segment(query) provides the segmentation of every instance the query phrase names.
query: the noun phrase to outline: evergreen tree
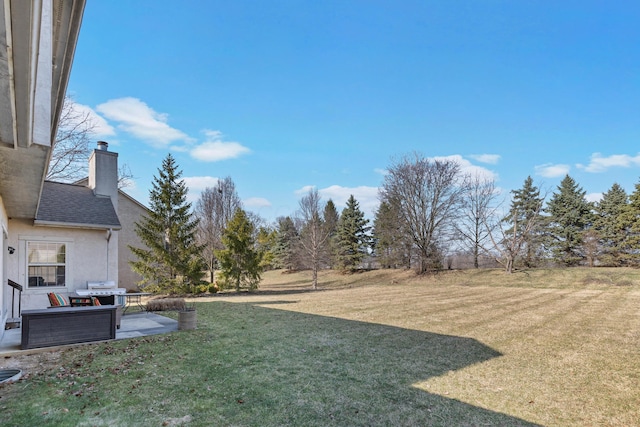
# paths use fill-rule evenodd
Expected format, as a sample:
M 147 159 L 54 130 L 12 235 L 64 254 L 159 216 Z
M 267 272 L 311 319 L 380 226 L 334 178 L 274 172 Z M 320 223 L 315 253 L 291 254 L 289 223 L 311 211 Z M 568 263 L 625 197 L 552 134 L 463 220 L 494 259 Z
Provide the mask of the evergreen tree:
M 360 210 L 359 204 L 352 194 L 347 201 L 346 207 L 343 210 L 338 223 L 334 240 L 334 245 L 337 264 L 339 269 L 344 270 L 352 270 L 357 268 L 367 254 L 370 246 L 370 237 L 368 233 L 371 228 L 366 224 L 370 221 L 364 218 L 364 213 Z
M 601 253 L 600 258 L 602 264 L 612 266 L 620 266 L 625 264 L 625 254 L 624 243 L 627 233 L 623 215 L 627 207 L 629 198 L 625 190 L 619 184 L 614 183 L 612 187 L 606 192 L 596 206 L 596 215 L 594 221 L 594 228 L 599 240 L 599 244 Z
M 549 215 L 547 221 L 548 245 L 552 252 L 554 258 L 557 262 L 566 266 L 578 265 L 585 257 L 581 250 L 583 242 L 583 233 L 593 222 L 592 204 L 586 201 L 585 196 L 586 192 L 567 174 L 549 201 L 545 210 Z
M 510 228 L 505 232 L 504 246 L 514 249 L 515 253 L 511 254 L 513 263 L 520 256 L 525 267 L 529 268 L 534 267 L 538 264 L 542 246 L 542 235 L 543 219 L 541 215 L 542 206 L 544 199 L 540 194 L 540 189 L 534 185 L 532 177 L 528 175 L 521 189 L 511 191 L 512 195 L 512 199 L 508 216 L 502 220 L 508 224 Z
M 257 289 L 260 279 L 262 254 L 255 248 L 254 231 L 254 227 L 244 210 L 238 208 L 223 233 L 222 239 L 225 249 L 217 251 L 216 255 L 220 262 L 221 268 L 221 278 L 222 288 L 234 287 L 237 292 L 244 288 L 250 291 Z
M 330 198 L 325 205 L 323 213 L 323 225 L 328 235 L 329 243 L 329 268 L 333 268 L 336 262 L 334 255 L 336 251 L 334 244 L 339 218 L 337 210 L 333 201 Z
M 277 263 L 275 249 L 277 234 L 276 230 L 270 227 L 262 226 L 258 229 L 256 241 L 256 247 L 259 252 L 262 253 L 262 259 L 260 265 L 263 271 L 273 269 Z
M 277 219 L 277 233 L 274 250 L 276 267 L 285 269 L 291 271 L 298 269 L 298 263 L 297 250 L 299 238 L 299 234 L 291 217 L 287 216 L 288 217 L 281 217 Z
M 187 188 L 181 177 L 182 173 L 178 168 L 174 158 L 169 154 L 163 161 L 158 177 L 154 176 L 154 180 L 150 192 L 150 209 L 148 214 L 135 224 L 135 231 L 147 248 L 130 247 L 131 251 L 137 256 L 138 260 L 130 262 L 132 268 L 142 276 L 141 287 L 151 291 L 174 292 L 194 291 L 193 286 L 200 283 L 205 266 L 200 254 L 203 247 L 196 244 L 196 233 L 199 221 L 191 216 L 191 204 L 186 202 Z
M 631 265 L 636 266 L 640 265 L 640 261 L 637 256 L 640 250 L 640 182 L 635 184 L 634 190 L 629 197 L 629 203 L 623 209 L 618 218 L 617 229 L 622 230 L 621 255 L 621 261 L 623 265 Z
M 401 222 L 398 215 L 391 204 L 383 200 L 375 214 L 373 230 L 373 251 L 380 265 L 384 268 L 397 268 L 402 266 L 408 268 L 410 267 L 409 257 L 410 251 L 410 246 L 403 237 L 408 235 L 401 230 Z

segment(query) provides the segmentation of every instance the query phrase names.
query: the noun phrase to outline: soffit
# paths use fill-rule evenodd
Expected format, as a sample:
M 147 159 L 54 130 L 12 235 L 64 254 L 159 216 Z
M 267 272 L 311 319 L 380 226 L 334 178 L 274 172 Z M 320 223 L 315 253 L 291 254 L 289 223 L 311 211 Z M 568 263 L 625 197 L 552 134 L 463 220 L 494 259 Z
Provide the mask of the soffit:
M 85 0 L 14 0 L 0 1 L 0 193 L 8 216 L 12 218 L 34 218 L 37 208 L 50 154 L 50 148 L 63 102 L 83 13 Z M 35 8 L 44 4 L 43 9 L 51 22 L 42 26 L 37 21 L 40 17 Z M 49 56 L 51 62 L 37 62 L 40 52 Z M 42 100 L 47 100 L 43 109 Z

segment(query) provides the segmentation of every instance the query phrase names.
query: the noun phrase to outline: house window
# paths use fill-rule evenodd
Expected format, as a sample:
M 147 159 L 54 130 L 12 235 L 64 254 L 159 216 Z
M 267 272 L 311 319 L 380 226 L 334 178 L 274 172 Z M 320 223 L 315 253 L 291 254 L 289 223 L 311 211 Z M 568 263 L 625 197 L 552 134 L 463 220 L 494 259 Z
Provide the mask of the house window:
M 31 288 L 65 286 L 66 280 L 66 244 L 53 242 L 27 242 L 28 266 L 28 286 Z

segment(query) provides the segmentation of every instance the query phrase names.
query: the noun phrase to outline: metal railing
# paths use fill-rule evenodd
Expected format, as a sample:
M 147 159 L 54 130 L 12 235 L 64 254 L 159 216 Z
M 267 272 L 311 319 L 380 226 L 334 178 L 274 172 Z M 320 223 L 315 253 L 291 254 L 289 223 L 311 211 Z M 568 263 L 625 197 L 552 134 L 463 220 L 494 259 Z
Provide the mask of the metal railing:
M 12 287 L 12 295 L 11 312 L 11 316 L 12 318 L 16 318 L 14 311 L 15 309 L 15 293 L 17 289 L 18 291 L 18 314 L 17 318 L 21 316 L 21 297 L 23 289 L 23 286 L 9 279 L 8 280 L 8 286 Z

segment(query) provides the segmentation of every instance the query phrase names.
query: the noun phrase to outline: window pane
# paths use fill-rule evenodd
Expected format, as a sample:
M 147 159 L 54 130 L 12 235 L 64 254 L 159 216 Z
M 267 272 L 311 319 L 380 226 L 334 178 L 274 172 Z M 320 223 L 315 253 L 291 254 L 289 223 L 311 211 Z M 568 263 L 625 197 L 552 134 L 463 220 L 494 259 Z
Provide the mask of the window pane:
M 29 287 L 64 286 L 64 277 L 65 279 L 64 271 L 65 267 L 45 266 L 39 266 L 37 267 L 29 267 Z M 57 269 L 62 269 L 62 275 L 60 276 Z M 58 282 L 60 277 L 62 277 L 62 281 Z
M 66 246 L 63 244 L 59 244 L 57 250 L 57 262 L 60 263 L 65 263 L 66 261 L 66 255 L 65 250 L 66 252 Z
M 66 244 L 53 242 L 27 242 L 29 287 L 65 286 L 66 280 Z
M 56 267 L 56 285 L 59 286 L 64 286 L 65 284 L 65 267 L 63 266 L 60 266 Z
M 28 263 L 66 263 L 66 246 L 64 243 L 42 242 L 28 242 Z

